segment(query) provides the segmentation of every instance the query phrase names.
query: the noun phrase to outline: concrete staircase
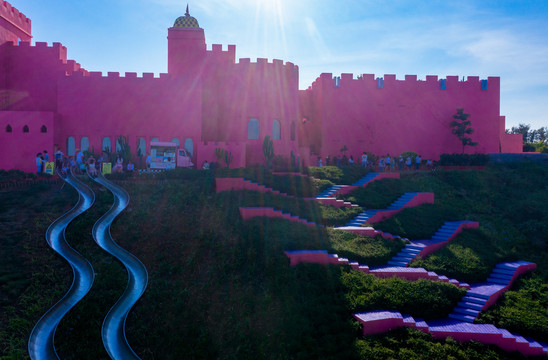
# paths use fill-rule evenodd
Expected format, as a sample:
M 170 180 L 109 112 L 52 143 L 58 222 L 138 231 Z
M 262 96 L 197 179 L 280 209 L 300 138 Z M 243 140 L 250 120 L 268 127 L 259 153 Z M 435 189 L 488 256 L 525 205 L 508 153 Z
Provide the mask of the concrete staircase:
M 364 211 L 343 226 L 349 227 L 356 226 L 360 226 L 366 223 L 376 223 L 387 219 L 402 211 L 404 208 L 416 206 L 426 203 L 434 203 L 434 193 L 416 193 L 405 193 L 385 209 L 373 209 Z
M 354 317 L 362 326 L 364 336 L 382 333 L 403 326 L 415 328 L 423 332 L 431 334 L 434 338 L 441 339 L 451 337 L 458 341 L 464 342 L 474 340 L 482 343 L 495 345 L 506 351 L 512 352 L 516 351 L 528 356 L 536 356 L 543 355 L 548 353 L 548 345 L 511 333 L 504 329 L 497 328 L 493 325 L 487 324 L 473 324 L 449 318 L 449 319 L 430 321 L 425 321 L 421 319 L 415 319 L 409 315 L 403 315 L 396 311 L 374 311 L 354 314 Z
M 318 226 L 323 227 L 323 225 L 318 224 L 314 222 L 292 215 L 289 213 L 285 213 L 281 210 L 277 210 L 271 207 L 240 207 L 239 209 L 241 217 L 245 220 L 255 217 L 260 217 L 281 218 L 286 219 L 290 221 L 304 224 L 311 227 L 315 227 Z
M 352 262 L 345 258 L 341 258 L 336 254 L 330 254 L 325 250 L 289 250 L 284 253 L 289 257 L 291 266 L 295 266 L 301 263 L 313 263 L 326 265 L 330 264 L 339 265 L 349 265 L 355 270 L 370 274 L 382 278 L 398 277 L 410 281 L 415 281 L 419 279 L 425 279 L 442 282 L 447 282 L 459 287 L 470 289 L 470 284 L 462 283 L 457 280 L 425 270 L 424 268 L 414 268 L 390 266 L 384 266 L 372 268 L 366 265 L 361 265 L 357 262 Z
M 375 181 L 388 178 L 395 178 L 400 179 L 400 173 L 381 173 L 375 172 L 373 173 L 369 173 L 351 185 L 335 185 L 330 188 L 323 191 L 323 192 L 316 196 L 316 198 L 334 197 L 339 194 L 343 195 L 351 192 L 360 187 L 364 187 Z
M 245 190 L 256 191 L 289 197 L 294 197 L 287 194 L 273 189 L 244 178 L 215 178 L 216 186 L 216 191 L 217 193 L 225 191 L 234 190 Z
M 463 299 L 449 316 L 450 318 L 471 323 L 475 320 L 481 311 L 485 310 L 494 304 L 502 294 L 508 290 L 519 275 L 527 271 L 531 271 L 536 268 L 536 264 L 523 261 L 518 261 L 514 262 L 507 262 L 497 264 L 487 281 L 483 283 L 473 284 Z

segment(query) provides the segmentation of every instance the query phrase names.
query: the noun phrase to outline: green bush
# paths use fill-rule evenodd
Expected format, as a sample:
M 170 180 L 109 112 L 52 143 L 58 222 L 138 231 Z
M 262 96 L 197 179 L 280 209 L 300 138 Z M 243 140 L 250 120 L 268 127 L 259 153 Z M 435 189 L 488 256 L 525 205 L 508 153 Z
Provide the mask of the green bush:
M 321 167 L 308 167 L 308 171 L 309 175 L 314 177 L 318 179 L 328 180 L 336 184 L 341 184 L 343 177 L 343 173 L 342 169 L 336 166 L 323 166 Z
M 416 318 L 433 319 L 445 318 L 453 309 L 465 294 L 466 290 L 457 287 L 451 284 L 421 279 L 410 282 L 396 277 L 384 279 L 358 271 L 347 271 L 342 273 L 342 282 L 346 289 L 345 295 L 352 312 L 361 312 L 381 309 L 394 310 L 411 315 Z
M 538 273 L 521 277 L 512 288 L 504 294 L 501 300 L 491 309 L 481 313 L 477 322 L 494 324 L 498 327 L 507 329 L 512 332 L 518 333 L 523 336 L 529 336 L 538 341 L 548 342 L 548 285 Z
M 328 229 L 332 252 L 337 254 L 342 257 L 348 258 L 351 261 L 358 261 L 361 265 L 376 266 L 384 265 L 403 248 L 405 244 L 403 240 L 389 240 L 385 239 L 380 236 L 373 238 L 352 233 L 340 230 Z
M 433 339 L 431 335 L 412 328 L 400 328 L 384 334 L 375 336 L 369 336 L 356 341 L 356 347 L 361 359 L 390 360 L 398 359 L 415 360 L 421 360 L 425 359 L 434 360 L 458 359 L 477 360 L 507 360 L 526 359 L 526 357 L 518 353 L 507 353 L 497 347 L 484 345 L 478 342 L 473 341 L 464 343 L 458 342 L 451 338 L 437 340 Z
M 353 165 L 349 165 L 337 167 L 336 166 L 308 167 L 308 174 L 318 179 L 325 179 L 330 181 L 335 184 L 344 184 L 349 185 L 353 183 L 361 178 L 365 176 L 373 170 L 369 168 L 364 167 L 359 164 L 355 164 Z

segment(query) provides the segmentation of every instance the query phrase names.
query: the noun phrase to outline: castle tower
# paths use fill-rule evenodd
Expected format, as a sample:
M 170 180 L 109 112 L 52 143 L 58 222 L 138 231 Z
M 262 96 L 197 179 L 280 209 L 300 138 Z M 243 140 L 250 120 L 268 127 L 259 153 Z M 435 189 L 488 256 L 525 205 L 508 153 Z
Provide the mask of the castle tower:
M 173 26 L 168 29 L 168 73 L 175 77 L 183 75 L 198 75 L 206 55 L 206 47 L 204 31 L 199 25 L 197 20 L 189 14 L 188 6 L 187 4 L 186 14 L 177 18 Z

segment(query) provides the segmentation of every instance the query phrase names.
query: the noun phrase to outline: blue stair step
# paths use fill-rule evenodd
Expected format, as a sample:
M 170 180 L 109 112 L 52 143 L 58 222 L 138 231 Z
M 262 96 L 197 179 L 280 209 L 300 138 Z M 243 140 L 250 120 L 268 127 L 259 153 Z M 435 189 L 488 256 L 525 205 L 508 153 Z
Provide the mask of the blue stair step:
M 502 269 L 499 269 L 495 268 L 492 273 L 508 275 L 513 276 L 515 273 L 515 271 L 510 271 Z
M 505 280 L 510 281 L 513 277 L 513 276 L 509 274 L 504 274 L 496 273 L 492 272 L 490 276 L 492 278 L 496 278 Z
M 410 244 L 409 244 L 405 246 L 405 249 L 413 250 L 417 250 L 420 251 L 424 250 L 424 247 L 416 245 Z
M 392 261 L 400 262 L 404 262 L 403 263 L 407 264 L 414 258 L 408 258 L 396 256 L 392 258 Z
M 480 311 L 482 310 L 482 305 L 476 303 L 464 301 L 462 301 L 458 303 L 458 306 L 465 308 L 468 308 Z
M 473 316 L 474 318 L 478 315 L 480 311 L 468 308 L 465 308 L 457 306 L 453 311 L 455 312 L 453 313 L 457 313 L 465 315 Z
M 462 301 L 474 303 L 484 306 L 486 302 L 486 299 L 480 298 L 473 296 L 467 295 L 462 298 Z
M 392 261 L 388 261 L 388 264 L 401 267 L 406 267 L 407 265 L 407 263 L 406 262 L 398 261 L 394 261 L 390 260 Z
M 467 292 L 467 295 L 482 299 L 488 300 L 490 296 L 489 295 L 479 294 L 481 293 L 476 293 L 471 290 Z
M 414 259 L 416 256 L 416 254 L 402 253 L 401 252 L 396 255 L 396 256 L 404 259 Z
M 450 316 L 449 317 L 454 319 L 470 323 L 473 323 L 475 319 L 475 317 L 467 315 L 461 315 L 453 313 L 452 313 L 448 315 Z
M 491 283 L 505 286 L 509 285 L 509 281 L 504 280 L 495 278 L 488 278 L 487 281 L 489 283 Z

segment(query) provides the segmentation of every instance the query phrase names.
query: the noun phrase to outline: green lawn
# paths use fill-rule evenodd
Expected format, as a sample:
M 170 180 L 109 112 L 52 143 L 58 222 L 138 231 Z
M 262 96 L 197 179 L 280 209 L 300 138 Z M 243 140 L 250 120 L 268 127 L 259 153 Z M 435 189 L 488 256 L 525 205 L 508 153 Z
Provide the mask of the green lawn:
M 131 197 L 129 208 L 112 224 L 113 238 L 143 261 L 149 273 L 148 289 L 129 315 L 126 327 L 128 341 L 142 359 L 508 359 L 521 357 L 473 342 L 460 345 L 452 340 L 436 340 L 410 328 L 362 339 L 352 312 L 390 309 L 429 319 L 446 316 L 464 292 L 449 284 L 426 281 L 409 282 L 397 279 L 381 279 L 343 267 L 307 264 L 291 267 L 283 250 L 322 249 L 371 266 L 384 264 L 404 246 L 404 242 L 358 236 L 327 228 L 310 227 L 280 219 L 256 218 L 243 222 L 237 209 L 241 206 L 273 206 L 323 224 L 334 225 L 354 215 L 349 209 L 337 210 L 302 200 L 244 191 L 215 194 L 213 174 L 205 171 L 180 171 L 155 176 L 153 182 L 124 183 Z M 451 244 L 414 265 L 466 282 L 483 281 L 498 261 L 525 260 L 538 263 L 538 270 L 522 279 L 490 310 L 479 319 L 539 339 L 548 339 L 548 309 L 547 168 L 533 164 L 490 166 L 484 171 L 417 173 L 404 174 L 400 180 L 380 180 L 348 196 L 365 208 L 383 208 L 405 192 L 435 191 L 435 204 L 409 209 L 375 226 L 384 231 L 417 239 L 430 237 L 444 221 L 468 219 L 479 221 L 480 229 L 463 231 Z M 37 319 L 67 291 L 72 275 L 69 267 L 45 244 L 44 235 L 48 225 L 78 200 L 74 191 L 59 184 L 14 189 L 0 193 L 0 226 L 16 229 L 14 236 L 5 235 L 1 245 L 0 278 L 2 301 L 0 312 L 0 359 L 26 359 L 26 341 Z M 96 219 L 112 205 L 112 195 L 90 183 L 96 194 L 96 204 L 67 228 L 68 243 L 90 260 L 97 274 L 92 290 L 60 324 L 55 342 L 61 359 L 107 359 L 100 337 L 100 326 L 106 314 L 125 287 L 126 275 L 121 265 L 100 250 L 91 239 L 91 229 Z M 256 168 L 221 171 L 220 176 L 247 176 L 281 191 L 284 187 L 299 195 L 316 194 L 320 187 L 309 179 L 293 176 L 280 177 Z M 20 219 L 11 212 L 15 209 L 26 216 Z

